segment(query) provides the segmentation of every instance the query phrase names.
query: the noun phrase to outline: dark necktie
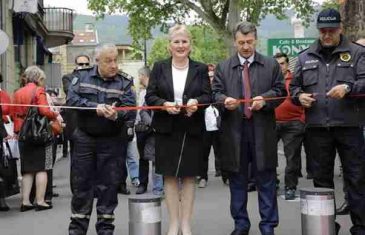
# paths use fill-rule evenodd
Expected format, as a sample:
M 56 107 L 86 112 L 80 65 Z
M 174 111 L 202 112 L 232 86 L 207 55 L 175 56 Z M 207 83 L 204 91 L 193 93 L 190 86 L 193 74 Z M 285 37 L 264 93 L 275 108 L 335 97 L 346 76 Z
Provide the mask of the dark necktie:
M 249 70 L 249 63 L 247 59 L 244 63 L 243 74 L 244 95 L 244 99 L 247 100 L 247 99 L 251 99 L 251 88 Z M 252 111 L 248 108 L 250 107 L 250 103 L 249 102 L 245 102 L 244 105 L 244 113 L 246 118 L 250 119 L 252 116 Z

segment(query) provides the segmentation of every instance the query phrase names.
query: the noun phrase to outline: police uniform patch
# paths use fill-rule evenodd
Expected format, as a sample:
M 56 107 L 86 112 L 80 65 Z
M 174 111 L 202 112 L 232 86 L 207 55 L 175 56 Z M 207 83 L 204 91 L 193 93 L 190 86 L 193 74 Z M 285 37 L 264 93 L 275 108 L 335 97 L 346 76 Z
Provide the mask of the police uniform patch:
M 72 85 L 76 85 L 78 82 L 79 78 L 78 77 L 74 77 L 72 80 Z
M 342 53 L 341 52 L 340 57 L 341 61 L 346 62 L 350 61 L 351 57 L 350 53 L 346 52 Z
M 134 80 L 133 76 L 132 76 L 128 74 L 123 71 L 119 71 L 120 76 L 121 75 L 128 80 L 133 81 Z

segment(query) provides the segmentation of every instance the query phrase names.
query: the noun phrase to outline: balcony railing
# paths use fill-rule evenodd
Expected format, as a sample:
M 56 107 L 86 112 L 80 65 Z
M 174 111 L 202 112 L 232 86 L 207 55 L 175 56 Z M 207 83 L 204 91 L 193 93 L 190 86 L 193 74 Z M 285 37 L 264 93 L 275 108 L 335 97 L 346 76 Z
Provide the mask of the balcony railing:
M 44 22 L 49 32 L 50 31 L 66 32 L 73 33 L 73 10 L 68 8 L 44 8 L 44 13 L 45 11 L 44 18 Z

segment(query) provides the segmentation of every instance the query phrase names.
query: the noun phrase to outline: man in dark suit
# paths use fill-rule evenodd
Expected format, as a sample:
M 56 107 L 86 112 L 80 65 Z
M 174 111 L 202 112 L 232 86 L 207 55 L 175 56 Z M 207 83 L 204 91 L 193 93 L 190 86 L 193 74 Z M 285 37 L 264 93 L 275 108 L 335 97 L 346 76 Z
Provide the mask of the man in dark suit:
M 70 156 L 72 159 L 73 148 L 74 144 L 71 138 L 73 132 L 76 128 L 77 119 L 77 115 L 76 110 L 71 109 L 65 110 L 63 110 L 61 114 L 66 124 L 66 127 L 64 128 L 63 137 L 63 157 L 67 157 L 68 156 L 68 152 L 70 152 Z M 71 84 L 74 77 L 75 72 L 76 72 L 80 69 L 89 67 L 90 65 L 90 60 L 89 56 L 83 54 L 81 55 L 76 56 L 75 61 L 76 66 L 72 73 L 64 75 L 62 78 L 62 82 L 63 88 L 67 100 L 68 93 L 68 90 Z M 73 171 L 70 171 L 70 186 L 72 194 L 73 192 L 73 187 L 71 179 L 72 178 L 71 173 Z M 70 151 L 68 151 L 68 143 L 70 143 Z
M 64 131 L 63 155 L 63 157 L 67 157 L 68 151 L 68 141 L 70 141 L 70 154 L 72 153 L 73 145 L 73 144 L 70 138 L 73 132 L 76 128 L 76 114 L 75 110 L 68 109 L 70 110 L 64 110 L 62 114 L 64 119 L 66 123 L 66 127 Z M 90 60 L 89 56 L 85 55 L 80 55 L 76 56 L 75 61 L 76 66 L 73 72 L 69 74 L 64 75 L 62 78 L 63 89 L 66 96 L 67 98 L 68 90 L 68 89 L 74 77 L 74 74 L 77 70 L 89 67 L 90 65 Z
M 234 220 L 235 226 L 231 235 L 244 235 L 249 234 L 250 224 L 247 211 L 247 203 L 248 165 L 251 164 L 254 172 L 259 199 L 259 208 L 261 217 L 260 230 L 262 235 L 274 235 L 274 229 L 278 224 L 278 211 L 276 195 L 276 181 L 277 149 L 275 127 L 275 115 L 274 110 L 283 100 L 265 101 L 264 98 L 286 96 L 283 77 L 279 64 L 272 58 L 266 57 L 256 52 L 255 48 L 257 41 L 257 31 L 254 24 L 247 22 L 243 22 L 238 24 L 234 32 L 234 43 L 237 53 L 227 60 L 218 65 L 212 87 L 215 102 L 222 102 L 221 113 L 222 118 L 221 127 L 221 166 L 223 171 L 228 171 L 231 196 L 231 214 Z M 253 99 L 253 102 L 240 103 L 238 99 Z

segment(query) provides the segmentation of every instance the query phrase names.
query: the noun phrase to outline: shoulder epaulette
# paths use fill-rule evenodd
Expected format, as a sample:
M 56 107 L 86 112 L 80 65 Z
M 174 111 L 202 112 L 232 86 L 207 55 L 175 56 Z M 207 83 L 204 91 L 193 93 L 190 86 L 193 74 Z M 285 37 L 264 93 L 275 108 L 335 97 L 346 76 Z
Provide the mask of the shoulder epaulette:
M 129 80 L 133 81 L 134 78 L 132 78 L 134 77 L 122 71 L 118 71 L 118 74 Z
M 304 49 L 297 54 L 300 54 L 304 52 L 309 49 L 309 47 L 305 49 Z
M 355 42 L 351 42 L 359 46 L 364 47 L 365 47 L 365 45 Z

